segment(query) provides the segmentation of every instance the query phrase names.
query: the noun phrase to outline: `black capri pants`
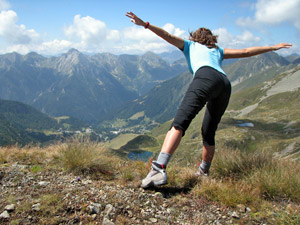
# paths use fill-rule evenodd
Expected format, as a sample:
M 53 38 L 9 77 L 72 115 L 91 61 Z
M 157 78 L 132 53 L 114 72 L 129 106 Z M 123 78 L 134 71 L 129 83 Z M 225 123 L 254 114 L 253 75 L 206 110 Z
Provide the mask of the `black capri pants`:
M 205 105 L 207 103 L 206 111 L 204 116 L 201 130 L 202 132 L 203 144 L 206 146 L 215 146 L 215 133 L 222 116 L 224 113 L 228 105 L 231 93 L 231 85 L 226 75 L 216 70 L 211 67 L 206 66 L 198 69 L 183 99 L 171 126 L 176 128 L 182 130 L 184 135 L 191 122 L 198 113 Z

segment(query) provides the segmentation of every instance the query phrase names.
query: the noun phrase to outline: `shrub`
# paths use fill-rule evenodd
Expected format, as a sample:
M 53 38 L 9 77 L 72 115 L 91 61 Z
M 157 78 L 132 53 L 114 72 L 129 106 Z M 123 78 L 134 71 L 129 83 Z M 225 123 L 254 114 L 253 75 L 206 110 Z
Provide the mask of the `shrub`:
M 105 153 L 105 151 L 103 147 L 94 143 L 87 139 L 75 138 L 68 142 L 64 145 L 62 145 L 58 155 L 58 159 L 65 170 L 72 172 L 77 175 L 81 174 L 88 175 L 92 175 L 93 178 L 97 178 L 99 175 L 103 175 L 107 178 L 113 174 L 109 166 L 109 162 L 108 157 Z

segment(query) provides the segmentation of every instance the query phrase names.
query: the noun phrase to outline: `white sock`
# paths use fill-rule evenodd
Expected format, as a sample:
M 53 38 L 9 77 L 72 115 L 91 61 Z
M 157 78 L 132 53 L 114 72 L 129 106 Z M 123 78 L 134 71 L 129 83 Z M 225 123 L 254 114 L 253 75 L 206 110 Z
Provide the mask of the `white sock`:
M 171 155 L 167 153 L 161 152 L 158 157 L 157 161 L 155 161 L 159 164 L 166 166 L 168 163 L 172 155 Z

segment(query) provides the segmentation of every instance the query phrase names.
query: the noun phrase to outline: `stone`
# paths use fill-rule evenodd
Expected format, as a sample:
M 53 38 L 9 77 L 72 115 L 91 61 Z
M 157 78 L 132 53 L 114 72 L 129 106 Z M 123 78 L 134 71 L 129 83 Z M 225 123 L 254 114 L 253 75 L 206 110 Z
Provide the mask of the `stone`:
M 163 194 L 160 192 L 156 192 L 154 195 L 154 196 L 159 198 L 163 198 Z
M 113 206 L 111 204 L 107 204 L 104 211 L 105 216 L 109 216 L 109 213 L 110 215 L 113 209 Z
M 42 181 L 41 180 L 38 184 L 41 186 L 45 187 L 46 186 L 51 182 Z
M 99 208 L 92 205 L 90 205 L 86 208 L 88 208 L 89 214 L 93 215 L 94 214 L 98 214 L 100 210 L 99 209 Z
M 39 203 L 35 203 L 37 204 L 32 205 L 32 210 L 36 211 L 40 211 L 40 208 L 41 204 Z
M 85 180 L 81 182 L 84 184 L 85 185 L 92 184 L 92 180 Z
M 236 208 L 240 211 L 238 212 L 242 212 L 242 213 L 246 212 L 246 208 L 245 205 L 241 204 L 240 204 L 236 206 L 238 207 Z
M 114 225 L 116 224 L 111 221 L 106 217 L 105 216 L 102 222 L 102 225 Z
M 0 219 L 9 219 L 10 217 L 9 213 L 5 210 L 5 211 L 0 214 Z
M 157 221 L 157 219 L 155 218 L 151 218 L 149 219 L 152 223 L 156 223 Z
M 233 212 L 231 216 L 233 217 L 231 218 L 239 219 L 240 218 L 237 212 Z
M 15 204 L 11 204 L 6 206 L 5 205 L 5 210 L 9 212 L 11 212 L 15 210 Z

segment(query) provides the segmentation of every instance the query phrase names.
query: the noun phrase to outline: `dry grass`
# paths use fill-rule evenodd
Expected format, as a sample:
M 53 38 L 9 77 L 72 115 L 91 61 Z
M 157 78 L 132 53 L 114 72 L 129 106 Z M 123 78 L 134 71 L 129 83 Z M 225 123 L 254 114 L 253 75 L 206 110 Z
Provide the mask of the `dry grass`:
M 211 176 L 209 179 L 203 180 L 192 190 L 196 196 L 203 195 L 212 200 L 218 201 L 230 206 L 234 206 L 238 204 L 249 204 L 255 206 L 255 207 L 265 200 L 275 200 L 279 199 L 290 200 L 296 202 L 300 202 L 300 164 L 289 160 L 275 159 L 270 154 L 264 153 L 242 153 L 236 150 L 228 149 L 224 152 L 217 153 L 213 165 Z
M 58 154 L 53 157 L 55 162 L 56 160 L 65 170 L 73 173 L 76 175 L 89 175 L 95 178 L 103 177 L 111 179 L 113 174 L 113 170 L 110 159 L 108 155 L 106 155 L 106 149 L 102 145 L 92 142 L 88 139 L 75 138 L 61 145 L 57 153 Z
M 236 206 L 240 204 L 249 205 L 256 205 L 261 201 L 259 194 L 255 188 L 256 187 L 250 186 L 244 182 L 238 181 L 240 182 L 233 181 L 232 179 L 228 180 L 220 180 L 207 178 L 202 180 L 201 183 L 198 183 L 193 190 L 193 194 L 196 196 L 204 196 L 209 199 L 220 202 L 228 206 Z
M 271 164 L 265 167 L 261 170 L 256 170 L 248 180 L 248 184 L 255 185 L 259 189 L 263 197 L 269 199 L 283 198 L 290 199 L 300 202 L 300 168 L 300 164 L 292 161 L 282 160 L 273 160 Z
M 212 165 L 211 176 L 207 179 L 200 180 L 195 178 L 194 173 L 197 168 L 184 167 L 178 162 L 171 162 L 167 169 L 168 175 L 169 186 L 189 189 L 195 198 L 202 197 L 233 207 L 242 204 L 246 205 L 256 210 L 264 212 L 267 210 L 263 203 L 280 200 L 280 201 L 300 203 L 300 164 L 294 161 L 279 159 L 274 159 L 270 154 L 264 153 L 247 153 L 236 150 L 228 149 L 224 149 L 217 153 Z M 124 159 L 114 155 L 100 144 L 81 139 L 74 139 L 62 144 L 53 145 L 45 148 L 32 147 L 24 148 L 13 147 L 7 148 L 0 148 L 0 164 L 20 163 L 30 165 L 31 172 L 35 173 L 43 170 L 51 165 L 53 169 L 63 169 L 72 173 L 99 179 L 112 180 L 115 184 L 130 185 L 136 185 L 146 176 L 150 169 L 150 162 L 132 161 Z M 278 222 L 286 220 L 290 225 L 294 221 L 299 221 L 299 208 L 292 208 L 286 213 L 278 213 Z M 46 205 L 50 206 L 59 200 L 55 196 L 45 197 Z
M 17 162 L 20 164 L 34 165 L 46 163 L 45 162 L 48 158 L 49 160 L 49 156 L 53 154 L 56 147 L 50 147 L 44 148 L 36 147 L 32 147 L 26 146 L 28 147 L 21 148 L 17 146 L 13 146 L 11 147 L 1 147 L 0 150 L 0 164 L 13 163 Z
M 224 148 L 221 152 L 216 153 L 213 163 L 212 173 L 214 177 L 223 178 L 229 177 L 235 179 L 240 179 L 246 176 L 249 176 L 253 171 L 262 169 L 273 164 L 273 158 L 271 154 L 267 152 L 253 152 L 249 153 L 245 152 L 240 152 L 242 151 L 236 149 L 234 150 L 228 148 Z

